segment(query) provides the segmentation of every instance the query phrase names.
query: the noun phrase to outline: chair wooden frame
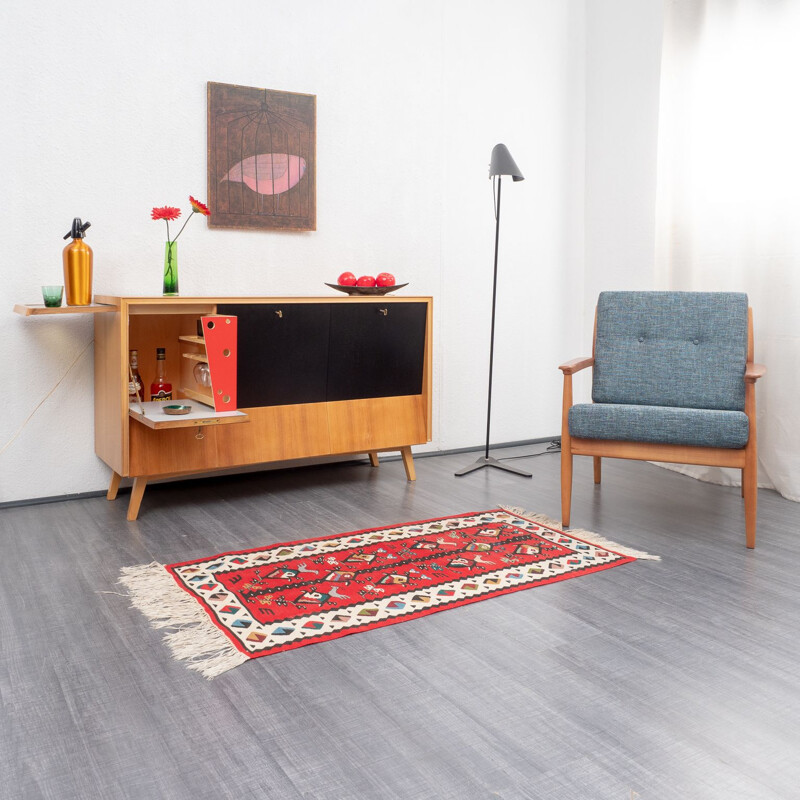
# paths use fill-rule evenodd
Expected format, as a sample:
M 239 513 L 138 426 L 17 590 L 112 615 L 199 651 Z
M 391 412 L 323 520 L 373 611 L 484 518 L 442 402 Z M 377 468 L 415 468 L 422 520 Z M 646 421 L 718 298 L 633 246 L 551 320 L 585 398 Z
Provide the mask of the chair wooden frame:
M 561 479 L 562 525 L 569 528 L 571 507 L 573 455 L 593 456 L 595 485 L 601 483 L 601 458 L 605 457 L 737 468 L 742 469 L 742 493 L 745 509 L 746 547 L 755 548 L 757 496 L 757 444 L 755 382 L 766 373 L 765 365 L 753 363 L 754 351 L 752 309 L 748 309 L 748 333 L 747 362 L 744 376 L 745 386 L 745 411 L 749 421 L 749 440 L 743 449 L 735 449 L 570 437 L 567 415 L 573 404 L 572 375 L 594 365 L 595 342 L 593 341 L 592 356 L 574 359 L 559 366 L 564 378 L 562 410 Z M 596 317 L 594 338 L 596 342 Z

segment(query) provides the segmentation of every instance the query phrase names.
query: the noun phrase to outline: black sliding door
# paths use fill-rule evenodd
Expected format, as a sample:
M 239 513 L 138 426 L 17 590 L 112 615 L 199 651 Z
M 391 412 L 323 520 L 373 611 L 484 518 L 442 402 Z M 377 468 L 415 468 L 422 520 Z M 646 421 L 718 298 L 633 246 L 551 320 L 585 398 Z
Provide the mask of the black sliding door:
M 242 408 L 322 402 L 326 400 L 326 380 L 328 360 L 328 342 L 330 322 L 330 305 L 322 303 L 289 303 L 285 304 L 220 304 L 217 313 L 235 315 L 238 319 L 238 353 L 237 358 L 238 406 Z
M 422 393 L 422 385 L 427 307 L 426 303 L 348 303 L 331 305 L 327 400 L 332 401 L 391 396 L 415 395 Z

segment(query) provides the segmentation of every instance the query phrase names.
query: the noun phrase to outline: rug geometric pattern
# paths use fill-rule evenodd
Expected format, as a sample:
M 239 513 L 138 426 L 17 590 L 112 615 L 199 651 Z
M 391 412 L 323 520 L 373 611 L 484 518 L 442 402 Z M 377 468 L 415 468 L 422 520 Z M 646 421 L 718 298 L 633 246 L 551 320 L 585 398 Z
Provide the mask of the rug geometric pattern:
M 561 531 L 535 519 L 503 509 L 495 509 L 235 552 L 165 566 L 177 585 L 194 599 L 245 660 L 412 619 L 503 594 L 574 577 L 630 562 L 636 559 Z

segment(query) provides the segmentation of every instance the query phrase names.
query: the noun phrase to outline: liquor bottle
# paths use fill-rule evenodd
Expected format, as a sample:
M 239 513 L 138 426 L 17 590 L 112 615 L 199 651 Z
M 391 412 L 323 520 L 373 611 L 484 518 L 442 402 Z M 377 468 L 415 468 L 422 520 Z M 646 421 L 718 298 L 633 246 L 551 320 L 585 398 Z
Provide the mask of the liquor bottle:
M 138 370 L 138 350 L 130 350 L 129 403 L 144 402 L 144 386 Z
M 168 401 L 173 399 L 172 384 L 166 378 L 165 348 L 157 348 L 156 363 L 156 376 L 150 387 L 150 397 L 151 401 Z

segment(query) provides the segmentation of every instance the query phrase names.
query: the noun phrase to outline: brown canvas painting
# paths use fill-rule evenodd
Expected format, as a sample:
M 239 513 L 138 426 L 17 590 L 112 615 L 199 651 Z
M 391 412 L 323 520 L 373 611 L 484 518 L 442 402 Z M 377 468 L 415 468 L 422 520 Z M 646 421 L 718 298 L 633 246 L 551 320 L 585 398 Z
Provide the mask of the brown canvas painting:
M 308 231 L 316 229 L 316 96 L 310 95 L 208 82 L 208 195 L 211 214 L 208 220 L 209 227 L 218 227 Z

